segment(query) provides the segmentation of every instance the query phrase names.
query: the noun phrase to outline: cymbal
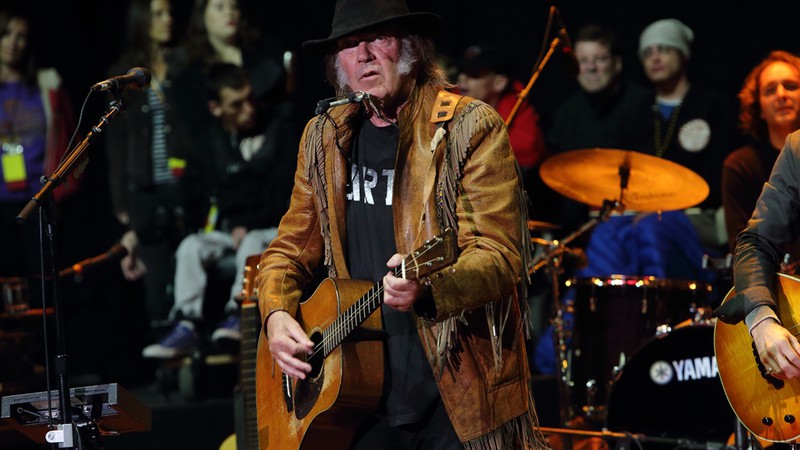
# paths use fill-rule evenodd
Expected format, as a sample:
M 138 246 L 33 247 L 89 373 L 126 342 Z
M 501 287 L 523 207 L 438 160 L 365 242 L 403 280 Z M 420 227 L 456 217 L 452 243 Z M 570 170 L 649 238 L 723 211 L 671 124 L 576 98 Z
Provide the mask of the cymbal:
M 556 224 L 541 221 L 531 220 L 527 220 L 527 226 L 530 231 L 552 231 L 557 230 L 562 228 L 561 226 Z
M 602 207 L 605 200 L 621 201 L 626 209 L 641 211 L 678 210 L 694 206 L 703 201 L 709 194 L 708 184 L 700 175 L 681 165 L 655 156 L 628 150 L 594 148 L 574 150 L 555 155 L 545 160 L 540 169 L 541 177 L 546 184 L 559 193 L 574 200 L 591 206 Z M 629 168 L 627 187 L 621 197 L 622 178 L 620 168 Z

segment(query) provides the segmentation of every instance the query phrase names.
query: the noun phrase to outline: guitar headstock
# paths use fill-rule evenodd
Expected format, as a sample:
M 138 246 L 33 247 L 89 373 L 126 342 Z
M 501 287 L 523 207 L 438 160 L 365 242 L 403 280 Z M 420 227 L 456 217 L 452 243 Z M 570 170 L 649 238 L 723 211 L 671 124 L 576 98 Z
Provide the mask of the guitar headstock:
M 426 276 L 436 271 L 451 265 L 456 262 L 458 255 L 457 236 L 454 228 L 447 228 L 440 234 L 427 241 L 419 248 L 415 250 L 408 256 L 403 261 L 399 268 L 404 277 L 408 279 L 418 279 Z

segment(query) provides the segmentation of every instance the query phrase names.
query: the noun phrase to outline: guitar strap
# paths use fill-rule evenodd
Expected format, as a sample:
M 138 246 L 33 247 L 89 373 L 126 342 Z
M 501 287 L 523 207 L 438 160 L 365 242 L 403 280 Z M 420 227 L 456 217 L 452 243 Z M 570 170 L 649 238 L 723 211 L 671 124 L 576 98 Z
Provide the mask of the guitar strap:
M 452 93 L 448 91 L 442 90 L 438 94 L 431 112 L 430 122 L 436 126 L 436 131 L 432 140 L 430 149 L 432 153 L 444 137 L 446 133 L 445 124 L 453 118 L 457 104 L 463 96 Z

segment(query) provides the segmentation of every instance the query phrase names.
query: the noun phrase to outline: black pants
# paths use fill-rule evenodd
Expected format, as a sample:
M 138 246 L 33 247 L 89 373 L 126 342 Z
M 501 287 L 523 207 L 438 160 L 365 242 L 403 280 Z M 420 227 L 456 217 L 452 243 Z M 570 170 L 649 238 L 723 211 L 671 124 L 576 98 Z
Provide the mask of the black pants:
M 371 417 L 359 430 L 351 450 L 372 450 L 376 449 L 393 450 L 463 450 L 463 446 L 455 432 L 441 400 L 435 403 L 418 423 L 394 427 L 390 426 L 378 416 Z
M 144 190 L 133 191 L 128 194 L 130 225 L 136 232 L 139 238 L 139 255 L 148 269 L 144 277 L 145 297 L 146 310 L 151 321 L 166 320 L 173 303 L 173 298 L 171 290 L 174 274 L 174 254 L 180 241 L 186 234 L 183 223 L 184 218 L 179 206 L 179 192 L 176 185 L 166 185 Z

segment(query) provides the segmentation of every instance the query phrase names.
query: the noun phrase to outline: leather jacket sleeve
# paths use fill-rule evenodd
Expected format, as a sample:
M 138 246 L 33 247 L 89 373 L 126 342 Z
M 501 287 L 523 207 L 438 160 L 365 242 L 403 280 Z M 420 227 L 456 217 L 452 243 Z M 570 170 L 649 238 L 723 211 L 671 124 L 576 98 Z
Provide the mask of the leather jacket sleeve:
M 520 252 L 520 207 L 517 196 L 519 184 L 514 156 L 509 143 L 507 131 L 500 116 L 484 103 L 473 101 L 454 119 L 450 132 L 454 137 L 451 146 L 457 147 L 460 134 L 464 136 L 468 154 L 463 166 L 463 175 L 458 186 L 458 195 L 455 200 L 455 208 L 458 225 L 458 243 L 461 253 L 456 263 L 451 269 L 438 272 L 431 277 L 431 288 L 435 309 L 435 320 L 438 321 L 507 297 L 513 293 L 521 272 L 522 263 Z
M 313 189 L 304 169 L 305 165 L 305 152 L 299 150 L 289 211 L 282 218 L 279 228 L 280 239 L 276 239 L 264 253 L 260 262 L 257 283 L 259 294 L 259 305 L 263 324 L 271 313 L 277 310 L 285 310 L 294 316 L 304 287 L 313 277 L 314 269 L 321 261 L 324 253 L 323 239 L 320 233 L 320 224 L 313 197 Z M 304 149 L 309 127 L 312 122 L 308 122 L 299 147 Z

